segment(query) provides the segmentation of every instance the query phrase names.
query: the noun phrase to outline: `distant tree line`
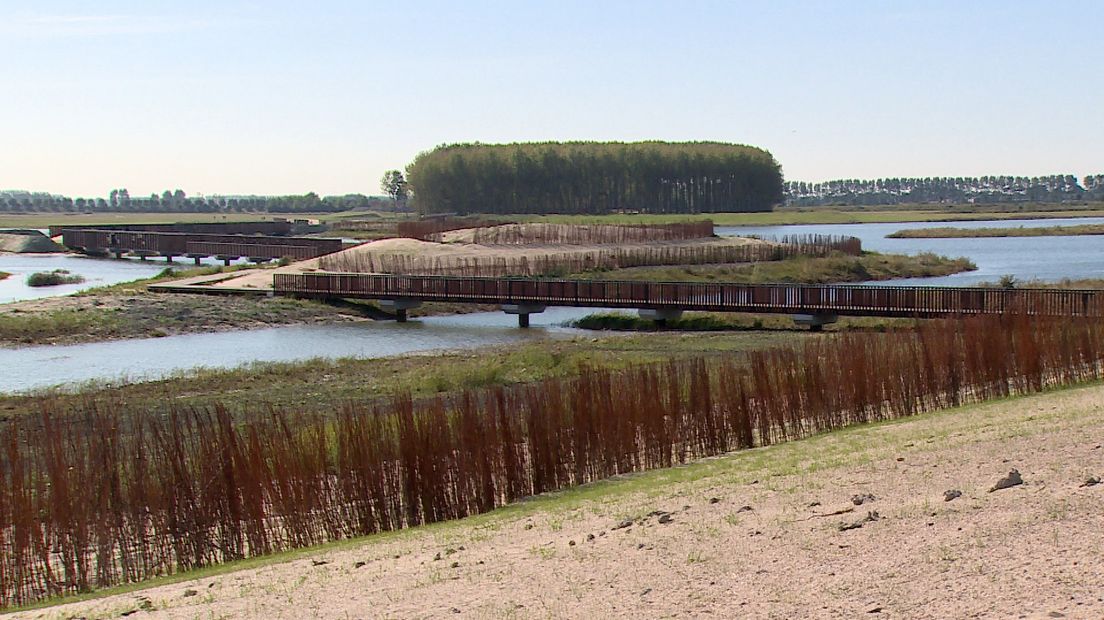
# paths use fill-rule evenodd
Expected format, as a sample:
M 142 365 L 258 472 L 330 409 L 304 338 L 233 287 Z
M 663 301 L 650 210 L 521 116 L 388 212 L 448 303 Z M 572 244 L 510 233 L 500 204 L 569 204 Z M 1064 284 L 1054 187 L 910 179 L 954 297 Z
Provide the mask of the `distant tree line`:
M 1104 175 L 1087 175 L 1081 184 L 1074 175 L 1051 175 L 1038 177 L 1004 176 L 913 178 L 892 178 L 869 180 L 848 179 L 814 183 L 791 181 L 785 183 L 786 204 L 794 206 L 837 206 L 926 203 L 977 203 L 1060 202 L 1094 200 L 1104 200 Z
M 182 213 L 279 213 L 284 214 L 338 212 L 356 209 L 395 210 L 396 202 L 391 199 L 354 194 L 320 197 L 312 192 L 302 195 L 271 196 L 188 196 L 183 190 L 168 191 L 143 197 L 132 197 L 126 188 L 112 190 L 106 198 L 74 198 L 46 193 L 36 193 L 21 191 L 0 191 L 0 212 L 16 213 L 35 212 L 80 213 L 139 213 L 143 212 Z
M 783 201 L 782 178 L 779 165 L 768 151 L 748 146 L 713 142 L 668 143 L 664 142 L 560 142 L 493 145 L 475 143 L 446 145 L 419 155 L 407 170 L 407 182 L 413 197 L 413 206 L 422 213 L 491 214 L 532 213 L 594 214 L 625 212 L 660 213 L 695 213 L 741 211 L 767 211 Z

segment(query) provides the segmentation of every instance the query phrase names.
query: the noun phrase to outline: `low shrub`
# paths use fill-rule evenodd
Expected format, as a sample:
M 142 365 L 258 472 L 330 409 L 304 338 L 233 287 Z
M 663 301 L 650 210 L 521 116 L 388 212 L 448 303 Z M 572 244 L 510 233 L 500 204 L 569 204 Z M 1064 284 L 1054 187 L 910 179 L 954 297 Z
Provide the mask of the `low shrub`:
M 28 286 L 35 287 L 41 287 L 80 283 L 85 281 L 84 277 L 78 274 L 72 274 L 68 271 L 63 269 L 58 269 L 48 272 L 35 272 L 28 277 L 26 282 Z

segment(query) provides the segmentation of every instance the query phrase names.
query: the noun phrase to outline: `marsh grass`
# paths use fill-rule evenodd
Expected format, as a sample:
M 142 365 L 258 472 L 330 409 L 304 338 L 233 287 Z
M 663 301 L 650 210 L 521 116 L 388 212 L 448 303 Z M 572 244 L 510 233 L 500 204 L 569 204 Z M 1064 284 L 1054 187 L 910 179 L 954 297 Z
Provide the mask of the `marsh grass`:
M 75 333 L 97 333 L 108 337 L 120 333 L 121 325 L 118 313 L 113 310 L 92 308 L 94 309 L 63 309 L 33 313 L 11 312 L 0 313 L 0 342 L 11 342 L 25 344 L 31 344 Z
M 231 369 L 191 369 L 160 380 L 136 382 L 121 381 L 95 382 L 16 395 L 0 395 L 0 413 L 13 416 L 33 413 L 42 399 L 51 398 L 75 407 L 86 400 L 99 400 L 112 395 L 159 414 L 177 406 L 204 407 L 218 401 L 234 414 L 261 403 L 307 412 L 334 411 L 346 402 L 370 400 L 405 393 L 421 397 L 460 390 L 525 383 L 556 377 L 576 376 L 586 368 L 622 369 L 633 365 L 699 356 L 717 357 L 743 355 L 750 351 L 797 341 L 810 335 L 796 331 L 720 333 L 716 334 L 647 334 L 510 345 L 463 352 L 451 352 L 378 359 L 314 359 L 295 362 L 258 362 Z
M 1104 235 L 1104 224 L 1077 225 L 1042 227 L 1006 227 L 964 228 L 944 227 L 901 230 L 886 236 L 890 238 L 969 238 L 1014 237 L 1062 236 L 1097 235 Z
M 966 258 L 949 258 L 930 253 L 903 255 L 864 252 L 857 256 L 835 253 L 828 256 L 796 256 L 782 260 L 742 264 L 685 265 L 661 267 L 635 267 L 615 270 L 582 272 L 570 275 L 574 279 L 591 279 L 679 282 L 730 282 L 742 284 L 783 283 L 818 284 L 847 283 L 907 278 L 944 276 L 976 269 L 976 265 Z
M 36 272 L 31 274 L 27 277 L 26 284 L 31 287 L 44 287 L 68 284 L 77 284 L 85 281 L 84 277 L 78 274 L 72 274 L 68 270 L 60 269 L 56 269 L 48 272 Z
M 684 331 L 718 332 L 731 331 L 788 331 L 805 332 L 806 328 L 797 326 L 789 315 L 762 315 L 738 313 L 689 313 L 661 325 L 650 319 L 619 312 L 589 314 L 570 323 L 575 328 L 605 331 L 639 331 L 643 332 Z M 916 320 L 868 317 L 843 317 L 836 323 L 825 326 L 826 331 L 885 331 L 893 329 L 906 329 L 915 325 Z

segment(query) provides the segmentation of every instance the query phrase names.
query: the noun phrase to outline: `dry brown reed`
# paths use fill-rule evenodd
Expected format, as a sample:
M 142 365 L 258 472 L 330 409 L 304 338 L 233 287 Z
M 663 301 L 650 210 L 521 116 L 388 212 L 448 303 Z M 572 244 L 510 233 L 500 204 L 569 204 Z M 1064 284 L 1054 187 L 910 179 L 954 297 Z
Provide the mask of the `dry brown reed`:
M 655 241 L 674 241 L 710 238 L 714 236 L 714 225 L 711 219 L 663 224 L 603 225 L 552 224 L 548 223 L 514 224 L 474 228 L 465 240 L 472 243 L 490 245 L 563 244 L 572 245 L 639 243 Z M 446 235 L 439 233 L 425 236 L 427 241 L 442 241 Z
M 781 260 L 796 256 L 824 256 L 836 252 L 861 253 L 861 241 L 852 237 L 837 237 L 818 235 L 785 237 L 781 243 L 750 243 L 742 245 L 616 245 L 579 251 L 535 253 L 508 256 L 490 254 L 459 256 L 349 251 L 326 256 L 320 259 L 320 269 L 333 272 L 498 277 L 520 276 L 525 277 L 556 276 L 593 271 L 604 271 L 641 266 L 719 264 Z
M 417 402 L 405 396 L 383 402 L 351 403 L 327 416 L 306 416 L 276 408 L 235 417 L 222 408 L 180 411 L 162 418 L 115 403 L 88 402 L 77 410 L 61 411 L 46 400 L 39 415 L 12 419 L 0 426 L 0 606 L 10 606 L 232 560 L 484 512 L 521 498 L 625 473 L 663 467 L 732 450 L 780 442 L 851 425 L 1101 378 L 1104 355 L 1104 328 L 1095 322 L 1071 319 L 1047 321 L 1007 316 L 931 322 L 912 331 L 885 334 L 851 333 L 731 358 L 700 358 L 617 370 L 588 369 L 575 377 L 442 395 Z
M 427 241 L 435 236 L 445 232 L 470 228 L 479 229 L 512 223 L 502 220 L 471 218 L 458 218 L 445 217 L 431 219 L 399 222 L 397 226 L 397 237 L 412 238 Z

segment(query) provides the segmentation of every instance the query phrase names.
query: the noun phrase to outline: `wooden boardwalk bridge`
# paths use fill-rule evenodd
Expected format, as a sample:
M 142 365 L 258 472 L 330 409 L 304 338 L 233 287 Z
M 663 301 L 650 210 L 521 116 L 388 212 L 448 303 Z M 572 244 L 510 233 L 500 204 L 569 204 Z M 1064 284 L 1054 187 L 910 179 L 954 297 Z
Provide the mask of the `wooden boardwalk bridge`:
M 63 245 L 71 249 L 90 254 L 112 254 L 120 258 L 123 254 L 134 254 L 142 257 L 159 256 L 166 257 L 170 263 L 177 256 L 192 258 L 198 265 L 202 258 L 212 256 L 227 263 L 242 257 L 258 262 L 286 257 L 296 260 L 308 259 L 342 250 L 343 242 L 335 238 L 292 237 L 267 234 L 246 234 L 241 231 L 259 227 L 241 224 L 211 225 L 203 227 L 196 225 L 172 225 L 137 227 L 130 229 L 119 227 L 59 227 Z M 261 233 L 283 228 L 274 225 L 260 228 Z M 219 232 L 219 226 L 236 232 L 230 235 Z M 178 233 L 174 228 L 184 229 Z
M 926 318 L 988 314 L 1021 313 L 1037 316 L 1069 316 L 1104 317 L 1104 291 L 905 286 L 694 283 L 394 275 L 341 273 L 275 274 L 275 295 L 322 298 L 362 298 L 380 300 L 385 307 L 395 311 L 400 321 L 406 319 L 406 311 L 424 302 L 450 302 L 500 305 L 505 312 L 519 315 L 519 325 L 528 326 L 528 315 L 541 312 L 548 306 L 615 308 L 637 309 L 643 317 L 661 321 L 676 318 L 684 311 L 777 313 L 793 315 L 796 321 L 816 329 L 840 316 L 864 316 Z

